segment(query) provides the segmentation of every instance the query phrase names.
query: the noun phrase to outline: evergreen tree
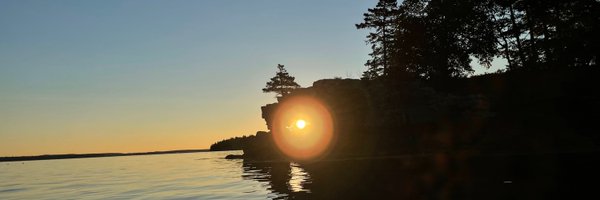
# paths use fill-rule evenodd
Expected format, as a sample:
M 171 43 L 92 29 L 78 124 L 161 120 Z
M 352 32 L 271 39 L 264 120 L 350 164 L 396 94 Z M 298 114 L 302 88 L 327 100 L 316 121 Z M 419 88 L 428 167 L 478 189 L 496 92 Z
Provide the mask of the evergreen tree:
M 590 66 L 598 56 L 598 48 L 599 40 L 597 36 L 600 22 L 600 1 L 588 0 L 574 0 L 570 1 L 550 0 L 531 0 L 527 1 L 518 1 L 513 4 L 517 11 L 523 13 L 524 35 L 524 50 L 529 62 L 525 63 L 528 68 L 545 68 L 549 66 L 559 66 L 563 67 L 576 66 Z
M 597 65 L 600 54 L 600 40 L 597 36 L 600 28 L 600 0 L 575 0 L 571 1 L 551 0 L 405 0 L 399 5 L 393 0 L 379 0 L 376 6 L 364 14 L 364 22 L 356 25 L 357 29 L 368 29 L 373 31 L 367 36 L 367 43 L 372 45 L 371 59 L 365 64 L 368 68 L 363 75 L 363 79 L 373 79 L 383 77 L 387 80 L 401 80 L 405 77 L 419 77 L 441 83 L 448 78 L 465 77 L 473 72 L 471 65 L 472 58 L 477 58 L 482 66 L 489 67 L 496 56 L 502 57 L 508 61 L 508 70 L 524 69 L 533 70 L 551 67 L 568 67 Z
M 277 68 L 279 69 L 276 73 L 277 74 L 266 83 L 266 87 L 262 89 L 264 93 L 272 92 L 276 92 L 276 97 L 280 97 L 284 96 L 288 94 L 293 90 L 301 87 L 300 86 L 300 85 L 295 82 L 295 77 L 289 75 L 287 71 L 284 67 L 284 65 L 278 64 Z
M 371 59 L 365 64 L 368 68 L 363 75 L 366 80 L 384 76 L 388 79 L 403 79 L 407 73 L 427 79 L 434 78 L 443 79 L 451 77 L 462 77 L 472 72 L 471 65 L 471 57 L 478 58 L 481 64 L 489 66 L 493 58 L 497 53 L 493 19 L 488 12 L 491 6 L 490 1 L 470 0 L 459 1 L 455 0 L 405 0 L 399 7 L 395 0 L 380 0 L 375 8 L 369 9 L 364 15 L 364 22 L 355 26 L 360 29 L 375 29 L 367 37 L 367 42 L 372 44 Z
M 597 34 L 600 22 L 600 1 L 586 0 L 563 1 L 559 0 L 530 0 L 526 1 L 512 0 L 492 0 L 494 7 L 491 11 L 493 14 L 500 47 L 501 55 L 508 60 L 508 69 L 513 70 L 522 68 L 535 69 L 557 66 L 567 67 L 572 66 L 588 66 L 595 63 L 599 50 Z
M 462 77 L 474 72 L 470 65 L 472 56 L 479 59 L 482 64 L 489 66 L 493 58 L 497 53 L 496 45 L 497 41 L 494 34 L 494 28 L 492 19 L 486 12 L 489 5 L 486 1 L 480 0 L 428 0 L 424 10 L 426 33 L 425 31 L 426 45 L 426 49 L 424 55 L 429 71 L 428 78 L 443 79 L 453 77 Z
M 374 32 L 369 33 L 366 42 L 370 44 L 373 52 L 369 54 L 372 58 L 365 64 L 368 68 L 363 74 L 363 79 L 373 79 L 382 76 L 387 76 L 389 73 L 391 65 L 391 57 L 394 53 L 393 52 L 394 35 L 398 13 L 398 9 L 396 0 L 379 0 L 375 8 L 368 9 L 367 13 L 364 14 L 364 22 L 355 25 L 357 29 L 374 29 Z

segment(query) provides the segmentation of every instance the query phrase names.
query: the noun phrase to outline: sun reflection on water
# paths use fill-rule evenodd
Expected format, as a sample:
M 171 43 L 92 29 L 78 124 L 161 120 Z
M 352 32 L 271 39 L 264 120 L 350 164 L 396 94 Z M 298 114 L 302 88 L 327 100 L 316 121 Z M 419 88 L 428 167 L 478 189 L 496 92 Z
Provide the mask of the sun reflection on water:
M 310 193 L 310 190 L 309 190 L 304 186 L 309 183 L 311 179 L 310 176 L 304 169 L 299 166 L 299 164 L 291 162 L 290 165 L 290 178 L 289 182 L 290 190 L 293 192 L 306 192 Z

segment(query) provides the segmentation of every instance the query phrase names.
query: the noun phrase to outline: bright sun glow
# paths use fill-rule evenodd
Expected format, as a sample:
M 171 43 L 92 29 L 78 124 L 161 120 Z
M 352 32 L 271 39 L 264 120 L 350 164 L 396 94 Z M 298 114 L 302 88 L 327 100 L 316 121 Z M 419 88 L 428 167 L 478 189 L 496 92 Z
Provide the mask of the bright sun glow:
M 304 129 L 306 125 L 306 122 L 305 121 L 300 119 L 301 120 L 297 120 L 296 123 L 296 127 L 299 129 Z
M 279 104 L 274 114 L 271 122 L 273 139 L 278 148 L 286 155 L 296 160 L 308 160 L 317 159 L 327 153 L 332 142 L 334 134 L 333 120 L 326 106 L 315 98 L 308 96 L 294 96 L 287 99 Z

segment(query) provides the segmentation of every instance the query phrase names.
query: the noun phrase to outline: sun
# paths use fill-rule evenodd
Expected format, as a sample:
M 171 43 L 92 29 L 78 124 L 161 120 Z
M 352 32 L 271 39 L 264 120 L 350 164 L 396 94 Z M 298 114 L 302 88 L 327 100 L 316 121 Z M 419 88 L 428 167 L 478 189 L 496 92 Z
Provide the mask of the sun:
M 301 120 L 297 120 L 296 123 L 296 127 L 299 129 L 304 129 L 306 125 L 306 122 L 304 120 L 300 119 Z
M 332 117 L 327 107 L 317 99 L 312 96 L 292 96 L 281 102 L 277 107 L 270 123 L 274 143 L 282 153 L 294 160 L 308 160 L 317 159 L 329 152 L 329 148 L 333 141 L 334 135 L 334 126 Z

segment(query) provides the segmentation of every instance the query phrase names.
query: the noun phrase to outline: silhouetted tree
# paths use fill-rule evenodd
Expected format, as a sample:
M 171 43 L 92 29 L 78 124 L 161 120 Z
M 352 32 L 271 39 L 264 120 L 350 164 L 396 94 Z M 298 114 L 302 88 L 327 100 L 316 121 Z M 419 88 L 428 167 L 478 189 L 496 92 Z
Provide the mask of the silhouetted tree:
M 527 64 L 530 64 L 532 60 L 526 52 L 525 44 L 526 36 L 526 31 L 525 14 L 521 9 L 517 9 L 520 7 L 520 3 L 515 0 L 506 1 L 496 0 L 493 5 L 494 7 L 489 11 L 493 12 L 495 24 L 498 37 L 501 38 L 500 44 L 502 55 L 507 59 L 509 70 L 519 69 Z
M 489 66 L 493 58 L 497 53 L 496 46 L 496 39 L 494 33 L 494 25 L 492 19 L 486 12 L 489 5 L 486 1 L 478 0 L 465 0 L 463 1 L 431 1 L 429 5 L 428 16 L 431 18 L 427 20 L 431 35 L 429 41 L 433 41 L 432 48 L 433 50 L 430 56 L 435 69 L 434 75 L 441 77 L 461 77 L 473 72 L 471 65 L 471 57 L 477 58 L 483 66 Z
M 424 0 L 405 0 L 399 7 L 395 0 L 380 0 L 374 9 L 369 9 L 365 16 L 364 22 L 356 25 L 358 29 L 367 28 L 376 30 L 367 36 L 367 42 L 372 44 L 373 52 L 369 55 L 373 58 L 367 62 L 368 70 L 364 73 L 363 78 L 372 79 L 381 76 L 391 78 L 401 77 L 407 72 L 427 79 L 434 77 L 460 77 L 472 72 L 470 64 L 472 56 L 478 58 L 482 64 L 489 66 L 493 57 L 497 54 L 492 17 L 486 12 L 490 5 L 489 1 L 478 1 L 474 0 L 456 1 Z
M 599 50 L 598 28 L 600 25 L 600 1 L 590 0 L 575 0 L 571 1 L 549 0 L 545 1 L 539 0 L 531 0 L 529 1 L 520 1 L 515 3 L 515 8 L 519 11 L 524 13 L 523 21 L 526 26 L 526 31 L 527 37 L 525 37 L 524 46 L 530 62 L 524 64 L 533 65 L 530 67 L 546 67 L 550 65 L 566 67 L 573 66 L 590 66 L 597 58 Z
M 534 0 L 524 1 L 512 0 L 508 1 L 502 0 L 493 0 L 494 9 L 489 10 L 493 13 L 498 37 L 501 55 L 507 59 L 509 71 L 525 67 L 529 69 L 546 68 L 550 66 L 587 66 L 595 64 L 599 50 L 597 33 L 600 22 L 600 2 L 592 0 L 563 1 L 559 0 Z
M 457 77 L 465 77 L 473 72 L 471 65 L 472 58 L 477 58 L 482 66 L 489 67 L 493 59 L 498 56 L 505 58 L 508 62 L 508 70 L 547 68 L 551 66 L 584 66 L 597 65 L 597 60 L 600 55 L 600 42 L 597 36 L 600 23 L 600 0 L 576 0 L 572 1 L 550 0 L 405 0 L 399 5 L 393 0 L 379 0 L 376 6 L 364 13 L 364 22 L 356 25 L 357 29 L 368 29 L 373 30 L 367 37 L 367 42 L 372 45 L 371 59 L 365 64 L 368 68 L 363 75 L 363 79 L 373 79 L 384 76 L 387 80 L 402 78 L 406 73 L 426 79 L 441 80 Z
M 373 79 L 382 76 L 388 76 L 391 64 L 391 57 L 393 54 L 393 47 L 395 27 L 397 26 L 396 19 L 398 15 L 398 9 L 396 0 L 380 0 L 374 8 L 368 9 L 367 13 L 364 14 L 364 22 L 355 25 L 357 29 L 372 29 L 375 31 L 368 34 L 366 42 L 371 44 L 372 52 L 370 53 L 371 59 L 365 64 L 368 68 L 363 74 L 363 79 Z
M 284 67 L 284 65 L 278 64 L 277 68 L 278 68 L 276 75 L 272 78 L 266 83 L 266 87 L 262 89 L 264 93 L 273 92 L 277 93 L 276 97 L 280 97 L 288 94 L 293 90 L 301 87 L 300 86 L 300 85 L 295 82 L 295 77 L 289 75 L 287 71 Z

